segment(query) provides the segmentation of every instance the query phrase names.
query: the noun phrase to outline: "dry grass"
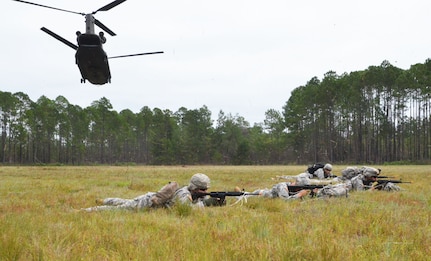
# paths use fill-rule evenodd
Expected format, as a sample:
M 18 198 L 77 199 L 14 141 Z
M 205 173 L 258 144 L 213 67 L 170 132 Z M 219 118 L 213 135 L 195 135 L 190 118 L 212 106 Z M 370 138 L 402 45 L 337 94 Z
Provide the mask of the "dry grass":
M 185 186 L 193 173 L 204 172 L 213 180 L 211 190 L 232 190 L 236 185 L 249 191 L 259 188 L 270 187 L 277 182 L 270 179 L 278 175 L 294 175 L 303 171 L 306 166 L 279 166 L 245 167 L 213 166 L 173 167 L 138 167 L 1 167 L 0 175 L 0 260 L 428 260 L 431 255 L 431 199 L 429 166 L 382 166 L 383 175 L 392 176 L 413 182 L 413 184 L 399 184 L 406 190 L 394 193 L 368 191 L 351 193 L 349 197 L 324 200 L 311 199 L 285 202 L 279 199 L 250 198 L 247 204 L 196 210 L 184 206 L 140 212 L 114 211 L 94 213 L 84 213 L 75 210 L 84 207 L 94 206 L 96 198 L 116 196 L 132 198 L 148 191 L 156 191 L 168 181 L 174 180 Z M 336 166 L 334 173 L 339 173 L 344 166 Z

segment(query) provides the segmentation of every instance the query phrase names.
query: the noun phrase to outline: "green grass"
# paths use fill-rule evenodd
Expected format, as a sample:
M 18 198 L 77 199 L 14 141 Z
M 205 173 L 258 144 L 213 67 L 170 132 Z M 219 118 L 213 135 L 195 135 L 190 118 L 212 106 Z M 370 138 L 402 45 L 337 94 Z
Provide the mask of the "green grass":
M 134 166 L 96 167 L 60 167 L 0 167 L 0 260 L 428 260 L 431 255 L 431 194 L 429 166 L 382 166 L 382 174 L 413 182 L 412 184 L 400 184 L 405 190 L 393 193 L 375 191 L 353 192 L 346 198 L 336 198 L 324 200 L 311 199 L 285 202 L 280 199 L 249 198 L 247 203 L 228 206 L 235 201 L 231 198 L 227 206 L 208 208 L 201 210 L 179 205 L 172 208 L 140 211 L 114 211 L 87 213 L 76 211 L 81 208 L 94 206 L 96 198 L 115 197 L 133 198 L 148 191 L 156 191 L 168 182 L 174 180 L 185 186 L 193 174 L 199 172 L 207 174 L 212 180 L 210 191 L 231 190 L 236 186 L 250 191 L 260 188 L 269 188 L 279 181 L 271 179 L 280 175 L 294 175 L 303 171 L 307 166 L 211 166 L 173 167 Z M 334 173 L 338 175 L 345 166 L 334 166 Z

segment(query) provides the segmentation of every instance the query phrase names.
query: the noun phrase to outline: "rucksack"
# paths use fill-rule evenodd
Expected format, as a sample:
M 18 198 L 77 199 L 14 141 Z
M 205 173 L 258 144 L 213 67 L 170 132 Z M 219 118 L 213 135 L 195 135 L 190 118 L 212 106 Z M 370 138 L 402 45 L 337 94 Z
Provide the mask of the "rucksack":
M 312 165 L 311 165 L 307 168 L 307 172 L 310 174 L 314 174 L 315 171 L 319 169 L 324 167 L 326 165 L 322 163 L 316 163 Z
M 342 173 L 342 177 L 349 180 L 358 175 L 362 173 L 362 169 L 360 169 L 357 167 L 347 167 L 347 168 L 342 170 L 341 173 Z
M 172 181 L 173 182 L 170 182 L 166 185 L 161 188 L 151 199 L 152 202 L 154 207 L 156 207 L 163 206 L 168 200 L 172 199 L 174 195 L 176 190 L 178 190 L 179 187 L 177 183 Z

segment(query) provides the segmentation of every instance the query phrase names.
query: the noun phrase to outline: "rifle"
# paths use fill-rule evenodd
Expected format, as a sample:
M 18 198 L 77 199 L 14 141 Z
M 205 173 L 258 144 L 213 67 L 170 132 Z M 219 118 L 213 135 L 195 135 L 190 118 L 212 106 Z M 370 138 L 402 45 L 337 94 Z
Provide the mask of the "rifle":
M 225 192 L 219 191 L 217 192 L 200 192 L 192 193 L 192 198 L 194 199 L 201 198 L 206 196 L 210 196 L 212 198 L 216 199 L 216 203 L 213 201 L 208 204 L 211 205 L 219 205 L 221 206 L 225 204 L 225 198 L 228 196 L 238 197 L 242 196 L 242 197 L 250 195 L 260 195 L 259 193 L 255 193 L 240 191 L 234 191 L 230 192 L 230 191 Z
M 291 195 L 295 194 L 300 191 L 303 190 L 309 190 L 311 191 L 310 196 L 315 196 L 314 189 L 320 189 L 324 187 L 326 185 L 288 185 L 289 194 Z
M 377 181 L 375 181 L 379 184 L 377 185 L 384 184 L 385 184 L 389 182 L 394 183 L 413 183 L 411 182 L 404 181 L 400 180 L 395 180 L 381 179 L 377 179 Z
M 385 179 L 390 178 L 395 178 L 392 176 L 377 176 L 378 179 L 381 178 Z
M 386 184 L 390 182 L 391 183 L 413 183 L 411 182 L 399 180 L 380 179 L 379 178 L 376 182 L 378 183 L 373 187 L 376 189 L 380 190 L 384 188 Z

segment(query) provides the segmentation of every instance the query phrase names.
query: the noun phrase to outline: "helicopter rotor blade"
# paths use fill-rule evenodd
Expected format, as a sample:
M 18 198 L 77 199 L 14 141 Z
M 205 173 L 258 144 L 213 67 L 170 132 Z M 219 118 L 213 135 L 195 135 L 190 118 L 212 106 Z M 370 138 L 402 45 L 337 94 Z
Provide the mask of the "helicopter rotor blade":
M 122 58 L 127 57 L 138 56 L 145 55 L 160 54 L 165 53 L 162 51 L 158 51 L 160 52 L 152 52 L 142 53 L 134 54 L 126 55 L 116 56 L 110 57 L 107 59 Z
M 120 4 L 126 1 L 127 0 L 116 0 L 104 6 L 93 12 L 93 14 L 97 13 L 99 11 L 107 11 Z
M 41 7 L 43 7 L 56 10 L 61 11 L 77 14 L 82 15 L 86 15 L 83 13 L 78 12 L 62 9 L 53 7 L 39 4 L 26 1 L 18 0 L 12 0 L 15 1 L 19 2 L 33 5 Z
M 101 28 L 101 29 L 105 31 L 112 36 L 113 36 L 117 35 L 111 30 L 99 21 L 100 20 L 95 19 L 94 21 L 97 26 Z
M 79 47 L 69 41 L 60 36 L 55 33 L 44 27 L 42 27 L 41 30 L 58 40 L 62 42 L 75 50 L 79 49 L 77 48 Z

